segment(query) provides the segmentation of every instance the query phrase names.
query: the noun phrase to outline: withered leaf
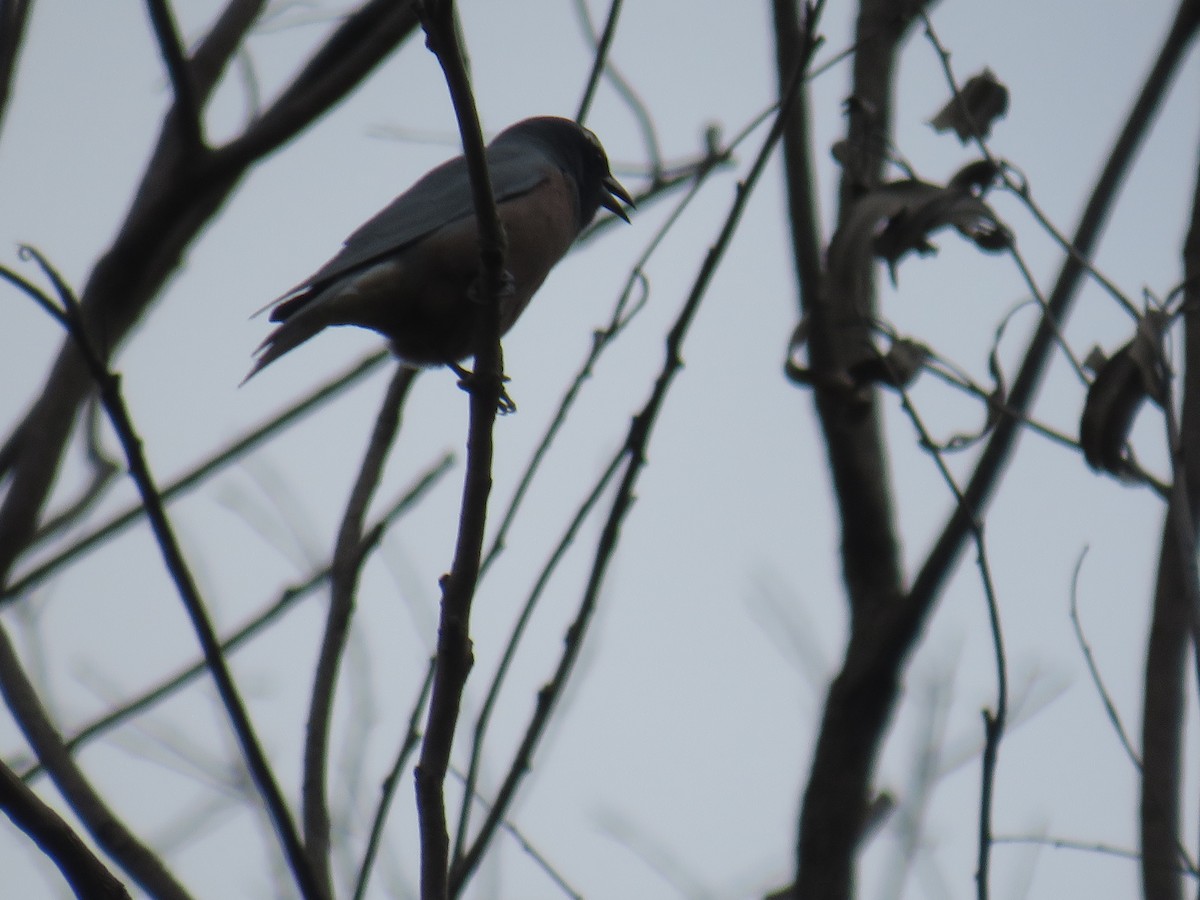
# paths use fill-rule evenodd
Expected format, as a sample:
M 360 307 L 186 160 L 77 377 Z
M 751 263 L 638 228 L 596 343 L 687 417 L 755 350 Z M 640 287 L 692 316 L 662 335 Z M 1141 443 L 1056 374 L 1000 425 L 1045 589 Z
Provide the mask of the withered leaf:
M 1129 434 L 1140 407 L 1148 399 L 1161 405 L 1165 395 L 1167 374 L 1162 345 L 1164 333 L 1170 319 L 1168 314 L 1152 310 L 1140 319 L 1135 337 L 1107 359 L 1094 350 L 1088 361 L 1095 364 L 1095 377 L 1088 391 L 1080 424 L 1080 442 L 1086 461 L 1093 469 L 1124 477 L 1131 475 L 1126 449 Z
M 887 352 L 863 359 L 850 367 L 850 376 L 858 386 L 870 383 L 883 384 L 894 388 L 905 389 L 910 386 L 924 367 L 932 354 L 928 347 L 916 341 L 905 338 L 895 338 Z
M 982 197 L 996 174 L 994 165 L 984 161 L 978 161 L 967 165 L 943 186 L 915 179 L 906 179 L 881 185 L 858 199 L 831 239 L 828 254 L 829 269 L 835 284 L 858 295 L 865 287 L 856 283 L 864 276 L 866 257 L 873 254 L 886 260 L 894 284 L 896 263 L 911 250 L 923 255 L 935 252 L 936 248 L 929 240 L 929 235 L 944 226 L 952 226 L 984 251 L 997 252 L 1012 246 L 1013 234 L 999 219 Z
M 961 142 L 965 144 L 977 135 L 981 138 L 987 138 L 995 121 L 1005 115 L 1008 108 L 1009 94 L 1007 89 L 996 77 L 990 69 L 985 68 L 982 72 L 970 78 L 961 89 L 928 123 L 938 132 L 953 130 Z

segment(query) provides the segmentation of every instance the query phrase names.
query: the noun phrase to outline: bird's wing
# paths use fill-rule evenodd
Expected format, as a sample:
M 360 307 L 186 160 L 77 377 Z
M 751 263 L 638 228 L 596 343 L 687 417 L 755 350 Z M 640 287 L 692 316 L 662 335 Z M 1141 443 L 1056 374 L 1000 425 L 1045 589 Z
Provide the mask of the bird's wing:
M 328 282 L 357 268 L 403 249 L 442 227 L 474 213 L 466 162 L 460 156 L 433 169 L 350 236 L 339 253 L 316 273 L 284 297 Z M 533 146 L 509 143 L 487 148 L 487 160 L 495 199 L 499 202 L 524 194 L 545 180 L 552 172 L 551 162 Z

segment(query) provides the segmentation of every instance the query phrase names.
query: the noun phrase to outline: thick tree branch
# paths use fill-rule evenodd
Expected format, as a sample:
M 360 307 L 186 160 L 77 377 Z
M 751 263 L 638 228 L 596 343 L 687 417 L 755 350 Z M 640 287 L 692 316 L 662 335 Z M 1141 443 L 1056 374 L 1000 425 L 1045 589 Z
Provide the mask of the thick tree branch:
M 1184 886 L 1180 873 L 1179 841 L 1186 830 L 1181 821 L 1181 790 L 1183 782 L 1183 732 L 1187 705 L 1186 672 L 1189 644 L 1200 655 L 1200 644 L 1195 644 L 1194 631 L 1200 612 L 1190 601 L 1194 597 L 1195 535 L 1192 525 L 1200 512 L 1200 172 L 1198 168 L 1190 226 L 1183 248 L 1185 283 L 1182 308 L 1185 326 L 1182 412 L 1178 447 L 1172 447 L 1188 495 L 1171 504 L 1164 519 L 1161 551 L 1146 656 L 1143 709 L 1140 826 L 1143 895 L 1150 900 L 1183 900 Z M 1181 543 L 1181 529 L 1192 533 Z
M 884 443 L 875 396 L 817 388 L 816 405 L 825 440 L 842 530 L 842 564 L 851 614 L 851 633 L 842 670 L 830 687 L 801 810 L 797 852 L 796 897 L 847 900 L 854 894 L 854 862 L 868 805 L 874 761 L 895 702 L 897 675 L 894 665 L 881 665 L 873 649 L 881 611 L 896 604 L 904 591 Z M 822 275 L 813 250 L 810 152 L 792 141 L 785 156 L 791 210 L 802 218 L 792 223 L 801 293 L 808 318 L 810 359 L 814 371 L 833 377 L 861 358 L 874 357 L 869 330 L 875 305 L 872 258 L 864 259 L 840 277 Z M 848 105 L 848 143 L 853 149 L 844 167 L 839 221 L 845 221 L 860 193 L 880 180 L 891 121 L 894 64 L 898 49 L 923 3 L 863 0 L 857 25 L 853 99 Z M 795 15 L 775 8 L 781 59 L 785 43 L 796 40 Z

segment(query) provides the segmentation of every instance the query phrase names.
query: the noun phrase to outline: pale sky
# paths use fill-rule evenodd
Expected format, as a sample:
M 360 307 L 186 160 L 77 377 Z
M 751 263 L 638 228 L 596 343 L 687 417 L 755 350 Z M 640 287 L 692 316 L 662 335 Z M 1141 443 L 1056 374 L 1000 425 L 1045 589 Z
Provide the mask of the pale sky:
M 583 660 L 512 816 L 521 833 L 587 898 L 758 897 L 789 879 L 799 799 L 827 681 L 841 658 L 845 616 L 829 481 L 810 397 L 782 378 L 782 360 L 797 314 L 778 158 L 760 186 L 683 349 L 686 362 L 657 430 Z M 375 335 L 344 329 L 323 335 L 238 389 L 267 324 L 249 315 L 324 263 L 344 237 L 431 166 L 458 152 L 451 110 L 435 59 L 414 40 L 333 114 L 253 173 L 197 245 L 153 313 L 115 361 L 155 472 L 163 482 L 380 344 Z M 1015 699 L 1027 698 L 1001 751 L 994 828 L 998 835 L 1048 836 L 1136 849 L 1136 780 L 1084 668 L 1068 615 L 1072 570 L 1086 546 L 1078 597 L 1089 640 L 1127 730 L 1140 729 L 1140 676 L 1162 505 L 1151 493 L 1091 473 L 1079 454 L 1026 434 L 986 523 Z M 35 244 L 78 286 L 112 236 L 152 144 L 170 91 L 141 3 L 37 3 L 0 146 L 0 263 L 34 275 L 15 245 Z M 1009 115 L 993 129 L 992 150 L 1025 170 L 1039 204 L 1068 233 L 1174 10 L 1168 3 L 943 0 L 933 18 L 961 79 L 988 65 L 1011 90 Z M 170 509 L 215 618 L 232 629 L 328 553 L 388 376 L 379 374 Z M 662 360 L 662 343 L 766 130 L 760 130 L 711 182 L 647 267 L 651 300 L 624 338 L 602 358 L 474 609 L 475 666 L 465 720 L 472 723 L 512 619 L 556 540 L 647 397 Z M 862 897 L 957 898 L 973 894 L 982 710 L 996 701 L 983 592 L 968 552 L 907 674 L 905 699 L 879 764 L 877 785 L 906 801 L 927 734 L 944 728 L 944 767 L 924 816 L 922 847 L 901 895 L 894 879 L 898 819 L 872 840 L 860 864 Z M 396 751 L 434 636 L 438 578 L 451 563 L 462 465 L 392 530 L 365 573 L 335 719 L 334 786 L 346 799 L 346 860 L 358 860 L 382 775 Z M 196 643 L 144 530 L 109 545 L 36 594 L 34 623 L 4 611 L 66 731 L 197 656 Z M 768 4 L 677 4 L 627 3 L 612 59 L 650 107 L 669 161 L 697 153 L 710 122 L 732 136 L 773 100 Z M 675 203 L 666 199 L 563 261 L 503 345 L 519 413 L 498 422 L 493 524 L 634 261 Z M 162 842 L 213 794 L 209 779 L 230 761 L 232 742 L 207 687 L 191 690 L 82 754 L 83 766 L 141 835 Z M 1126 187 L 1097 263 L 1130 297 L 1166 293 L 1180 281 L 1180 246 L 1196 175 L 1200 67 L 1192 54 Z M 591 60 L 568 3 L 462 4 L 482 123 L 492 133 L 529 114 L 573 115 Z M 896 291 L 884 286 L 883 315 L 983 380 L 996 322 L 1028 293 L 1010 260 L 980 255 L 954 234 L 940 233 L 938 257 L 902 261 Z M 314 595 L 233 665 L 290 799 L 295 798 L 306 702 L 325 601 Z M 490 794 L 555 662 L 592 558 L 600 518 L 592 518 L 541 604 L 495 719 L 483 788 Z M 167 859 L 198 897 L 268 897 L 272 885 L 254 817 L 232 802 Z M 1000 846 L 993 851 L 994 897 L 1135 896 L 1136 865 L 1096 853 Z M 895 144 L 922 177 L 942 181 L 973 156 L 925 124 L 949 96 L 936 54 L 917 32 L 901 58 Z M 419 379 L 378 497 L 388 501 L 442 454 L 464 447 L 467 401 L 449 373 L 430 372 Z M 893 396 L 884 398 L 906 562 L 915 569 L 953 503 Z M 0 416 L 7 424 L 22 412 L 61 338 L 54 324 L 15 291 L 6 291 L 0 346 Z M 326 31 L 334 4 L 290 8 L 249 44 L 263 95 L 269 97 Z M 840 135 L 850 70 L 842 63 L 812 86 L 825 240 L 835 211 L 836 170 L 826 150 Z M 404 776 L 372 897 L 415 896 L 417 847 L 409 776 Z M 62 883 L 21 832 L 0 825 L 5 897 L 54 897 Z M 606 86 L 588 120 L 633 191 L 645 155 L 630 113 Z M 470 897 L 561 897 L 507 836 Z M 1100 290 L 1085 288 L 1066 334 L 1079 355 L 1129 339 L 1128 319 Z M 926 377 L 912 397 L 940 435 L 977 427 L 983 412 Z M 995 201 L 1044 290 L 1058 270 L 1057 250 L 1014 201 Z M 1074 435 L 1084 390 L 1059 358 L 1035 414 Z M 240 125 L 247 105 L 236 76 L 221 90 L 207 121 L 214 142 Z M 830 2 L 821 60 L 850 44 L 852 4 Z M 1165 474 L 1161 423 L 1147 410 L 1134 437 L 1139 457 Z M 1000 353 L 1009 372 L 1036 318 L 1030 310 L 1016 316 Z M 192 40 L 221 4 L 189 0 L 177 13 Z M 0 718 L 0 749 L 8 759 L 25 749 L 11 720 Z M 683 884 L 671 884 L 638 855 L 669 858 Z M 132 499 L 125 482 L 100 506 L 97 522 Z M 1184 844 L 1197 846 L 1192 772 Z M 928 722 L 931 691 L 949 702 L 941 726 Z M 431 143 L 395 139 L 396 130 L 444 137 Z M 951 459 L 957 475 L 969 472 L 971 453 Z

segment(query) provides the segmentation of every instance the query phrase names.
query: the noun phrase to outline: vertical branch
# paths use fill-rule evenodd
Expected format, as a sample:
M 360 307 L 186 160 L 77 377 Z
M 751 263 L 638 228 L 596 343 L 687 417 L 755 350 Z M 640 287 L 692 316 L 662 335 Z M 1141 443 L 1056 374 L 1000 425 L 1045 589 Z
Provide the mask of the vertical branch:
M 374 866 L 391 802 L 396 791 L 401 771 L 417 748 L 420 738 L 419 723 L 432 683 L 436 662 L 436 658 L 430 658 L 426 674 L 409 718 L 408 729 L 392 766 L 382 785 L 380 797 L 372 823 L 367 845 L 358 870 L 353 898 L 359 900 L 364 897 Z
M 820 290 L 822 271 L 821 252 L 822 240 L 812 152 L 813 141 L 810 129 L 810 99 L 807 85 L 801 85 L 785 124 L 783 136 L 783 153 L 788 201 L 788 216 L 793 244 L 793 261 L 797 272 L 801 314 L 815 302 Z M 783 80 L 788 72 L 794 71 L 796 60 L 804 48 L 802 25 L 795 0 L 773 0 L 774 26 L 778 90 L 785 90 Z
M 851 633 L 841 672 L 831 683 L 802 803 L 797 844 L 797 897 L 842 900 L 854 895 L 854 862 L 868 806 L 873 765 L 896 699 L 898 662 L 879 658 L 880 613 L 900 601 L 904 581 L 892 506 L 885 446 L 875 393 L 862 397 L 819 387 L 814 394 L 841 522 L 842 569 L 851 613 Z M 810 151 L 802 143 L 804 125 L 797 121 L 785 150 L 793 235 L 804 312 L 808 315 L 810 360 L 816 372 L 833 375 L 870 352 L 869 322 L 875 307 L 872 261 L 868 260 L 848 278 L 833 279 L 822 274 L 814 229 Z M 885 0 L 862 0 L 857 24 L 853 100 L 849 105 L 847 141 L 851 151 L 844 166 L 840 218 L 844 220 L 857 196 L 880 180 L 891 123 L 894 71 L 897 52 L 923 2 L 899 4 Z M 796 41 L 795 13 L 776 5 L 777 55 L 783 59 L 787 44 Z
M 482 308 L 475 343 L 474 373 L 469 380 L 470 412 L 466 467 L 457 540 L 451 571 L 442 581 L 442 595 L 435 669 L 424 739 L 415 776 L 421 848 L 421 900 L 445 900 L 448 891 L 449 843 L 444 791 L 451 750 L 460 714 L 462 694 L 473 662 L 470 634 L 470 615 L 480 570 L 488 500 L 492 484 L 493 430 L 502 391 L 499 302 L 504 285 L 505 235 L 497 210 L 485 157 L 482 133 L 457 33 L 453 0 L 428 0 L 422 8 L 428 43 L 443 68 L 461 134 L 480 237 L 481 273 L 474 289 Z
M 314 677 L 304 752 L 303 809 L 305 847 L 316 877 L 329 897 L 334 896 L 330 868 L 330 817 L 326 794 L 329 747 L 329 729 L 339 668 L 348 635 L 358 581 L 368 548 L 363 541 L 363 527 L 368 506 L 381 477 L 388 452 L 398 432 L 403 404 L 417 373 L 413 368 L 398 366 L 389 385 L 339 529 L 331 569 L 330 604 Z
M 1187 497 L 1180 498 L 1175 490 L 1164 520 L 1160 557 L 1145 663 L 1140 828 L 1143 894 L 1149 900 L 1183 900 L 1183 885 L 1179 872 L 1178 840 L 1184 832 L 1180 818 L 1183 756 L 1183 729 L 1186 707 L 1185 669 L 1190 636 L 1198 611 L 1188 602 L 1194 591 L 1195 533 L 1189 535 L 1192 546 L 1187 548 L 1179 537 L 1200 513 L 1200 173 L 1198 169 L 1190 224 L 1183 248 L 1185 283 L 1182 308 L 1185 326 L 1183 392 L 1178 445 L 1170 449 L 1187 487 Z M 1200 644 L 1192 650 L 1200 655 Z
M 963 507 L 971 522 L 971 533 L 976 549 L 980 578 L 986 600 L 997 678 L 997 695 L 995 711 L 984 710 L 982 714 L 985 737 L 981 767 L 981 786 L 976 880 L 978 900 L 987 900 L 989 893 L 990 856 L 993 843 L 992 818 L 995 779 L 999 750 L 1008 716 L 1008 686 L 1007 663 L 997 599 L 985 542 L 983 521 L 975 511 L 966 506 L 967 500 L 904 387 L 900 386 L 899 391 L 903 408 L 917 431 L 920 445 L 932 456 L 943 480 L 953 495 L 958 506 Z

